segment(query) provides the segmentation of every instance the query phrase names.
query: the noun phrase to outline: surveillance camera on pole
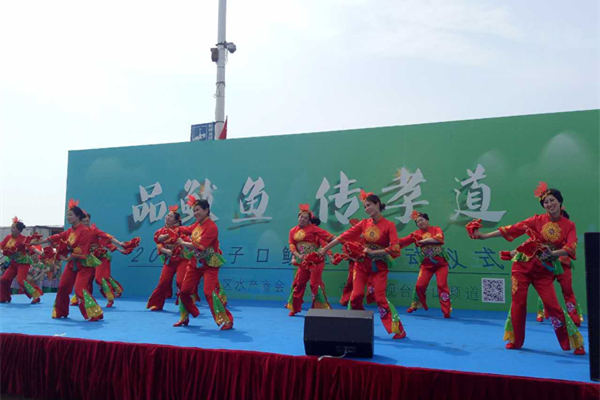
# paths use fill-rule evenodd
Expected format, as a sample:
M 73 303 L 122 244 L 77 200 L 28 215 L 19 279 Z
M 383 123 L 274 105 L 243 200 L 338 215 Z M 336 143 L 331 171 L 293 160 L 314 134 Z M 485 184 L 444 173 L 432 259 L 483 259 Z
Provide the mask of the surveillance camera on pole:
M 219 0 L 218 40 L 217 47 L 211 49 L 211 57 L 212 61 L 217 63 L 217 73 L 216 92 L 215 96 L 216 100 L 215 125 L 215 140 L 219 139 L 223 128 L 225 116 L 225 75 L 226 53 L 227 51 L 233 54 L 238 49 L 234 43 L 227 43 L 225 39 L 226 33 L 226 0 Z

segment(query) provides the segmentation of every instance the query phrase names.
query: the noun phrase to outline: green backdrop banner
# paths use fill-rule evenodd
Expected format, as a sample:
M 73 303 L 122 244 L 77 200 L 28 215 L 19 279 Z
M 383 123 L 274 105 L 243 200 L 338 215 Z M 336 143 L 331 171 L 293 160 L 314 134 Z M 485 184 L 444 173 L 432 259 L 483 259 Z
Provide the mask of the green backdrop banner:
M 324 223 L 320 226 L 337 235 L 349 227 L 349 219 L 367 217 L 358 198 L 360 188 L 379 194 L 387 205 L 384 216 L 396 223 L 399 236 L 404 236 L 417 229 L 409 214 L 415 209 L 429 214 L 432 224 L 444 229 L 450 268 L 449 282 L 454 309 L 507 310 L 510 303 L 510 263 L 499 259 L 499 251 L 514 249 L 522 240 L 511 243 L 502 240 L 470 241 L 463 226 L 473 218 L 482 218 L 486 228 L 493 229 L 545 212 L 532 193 L 540 180 L 562 191 L 566 207 L 577 226 L 580 246 L 574 277 L 574 289 L 585 310 L 583 232 L 599 230 L 599 110 L 332 132 L 222 141 L 182 143 L 69 152 L 67 198 L 76 198 L 92 216 L 93 223 L 122 240 L 141 235 L 143 245 L 129 256 L 114 255 L 113 274 L 124 286 L 127 294 L 148 296 L 158 282 L 161 266 L 152 237 L 162 225 L 169 205 L 180 205 L 186 225 L 194 221 L 185 201 L 186 194 L 199 193 L 212 204 L 213 217 L 220 229 L 220 240 L 227 263 L 221 270 L 221 282 L 231 299 L 269 299 L 283 302 L 287 299 L 294 271 L 287 243 L 289 230 L 297 224 L 298 204 L 307 202 Z M 408 306 L 419 268 L 415 248 L 406 248 L 389 274 L 388 298 L 398 306 Z M 326 265 L 324 277 L 329 299 L 338 300 L 347 275 L 347 264 Z M 435 280 L 428 289 L 431 307 L 438 307 Z M 533 287 L 529 299 L 530 312 L 536 307 Z

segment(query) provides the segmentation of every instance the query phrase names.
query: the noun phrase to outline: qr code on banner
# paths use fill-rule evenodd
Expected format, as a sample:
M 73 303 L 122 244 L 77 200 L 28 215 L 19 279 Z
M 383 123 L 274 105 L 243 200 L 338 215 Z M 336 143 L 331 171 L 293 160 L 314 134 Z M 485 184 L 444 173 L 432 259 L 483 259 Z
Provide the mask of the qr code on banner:
M 505 279 L 482 278 L 482 302 L 487 303 L 505 303 Z

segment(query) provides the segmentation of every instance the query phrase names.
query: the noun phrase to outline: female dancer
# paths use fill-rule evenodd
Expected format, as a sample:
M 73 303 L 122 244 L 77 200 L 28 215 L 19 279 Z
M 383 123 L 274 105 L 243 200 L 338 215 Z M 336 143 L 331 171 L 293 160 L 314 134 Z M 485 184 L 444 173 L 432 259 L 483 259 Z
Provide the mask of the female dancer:
M 219 268 L 226 263 L 219 246 L 217 225 L 210 218 L 210 206 L 207 200 L 199 200 L 188 194 L 188 204 L 193 208 L 194 216 L 197 220 L 192 226 L 179 228 L 179 238 L 176 243 L 195 252 L 188 265 L 180 294 L 180 305 L 181 319 L 173 326 L 188 326 L 190 313 L 194 318 L 200 314 L 193 299 L 194 294 L 201 278 L 204 277 L 204 293 L 214 319 L 217 325 L 221 326 L 221 330 L 227 330 L 233 328 L 233 317 L 227 308 L 220 294 L 220 287 L 218 279 Z M 191 241 L 185 241 L 182 235 L 189 235 Z
M 189 261 L 189 259 L 183 256 L 185 252 L 183 247 L 176 244 L 179 235 L 180 223 L 181 219 L 177 205 L 169 207 L 169 212 L 165 219 L 165 227 L 157 230 L 154 236 L 158 251 L 162 256 L 164 263 L 158 285 L 149 298 L 146 308 L 152 311 L 158 311 L 162 310 L 166 299 L 172 291 L 172 286 L 173 278 L 176 274 L 176 286 L 180 292 Z
M 527 306 L 527 292 L 531 283 L 542 299 L 549 315 L 558 340 L 562 349 L 566 351 L 574 348 L 576 356 L 585 354 L 582 336 L 565 312 L 560 308 L 553 285 L 555 275 L 563 273 L 558 257 L 568 256 L 572 259 L 576 258 L 577 237 L 575 224 L 564 216 L 562 210 L 563 196 L 558 189 L 549 189 L 545 183 L 541 182 L 534 194 L 547 213 L 540 215 L 535 215 L 525 220 L 489 233 L 480 232 L 481 223 L 477 220 L 467 225 L 467 230 L 472 238 L 482 240 L 501 236 L 509 242 L 526 233 L 530 236 L 529 240 L 516 249 L 522 256 L 513 262 L 511 279 L 512 283 L 512 305 L 505 329 L 505 340 L 509 341 L 506 346 L 507 349 L 520 349 L 524 343 Z
M 571 318 L 577 327 L 579 327 L 583 321 L 583 316 L 581 307 L 576 298 L 572 285 L 572 271 L 574 267 L 573 259 L 568 256 L 562 256 L 558 258 L 563 268 L 564 273 L 555 277 L 561 288 L 568 314 Z M 542 299 L 538 297 L 538 309 L 537 322 L 543 322 L 544 317 L 548 318 L 547 314 L 544 309 Z M 570 219 L 570 217 L 566 210 L 562 209 L 563 217 Z
M 439 300 L 442 311 L 445 318 L 449 318 L 452 310 L 451 306 L 450 295 L 447 280 L 449 267 L 443 247 L 444 241 L 444 235 L 442 229 L 436 226 L 430 226 L 428 214 L 414 211 L 411 216 L 419 229 L 399 240 L 400 246 L 402 248 L 414 243 L 420 251 L 421 263 L 420 268 L 411 305 L 407 310 L 409 314 L 421 307 L 428 311 L 426 300 L 426 292 L 429 282 L 435 273 L 439 296 Z
M 293 256 L 291 264 L 297 267 L 295 272 L 288 299 L 284 306 L 284 307 L 292 311 L 293 307 L 294 290 L 298 282 L 298 278 L 301 262 L 302 261 Z M 324 281 L 321 278 L 320 290 L 324 297 L 327 302 L 327 299 L 325 285 Z M 333 255 L 330 251 L 327 255 L 330 261 L 334 265 L 338 265 L 334 263 Z M 319 239 L 320 248 L 324 246 L 329 242 Z
M 26 237 L 21 234 L 26 225 L 14 216 L 11 228 L 11 234 L 4 238 L 0 244 L 0 248 L 5 256 L 9 258 L 10 262 L 9 266 L 0 280 L 0 303 L 6 303 L 11 301 L 11 285 L 14 278 L 16 277 L 20 290 L 26 294 L 28 298 L 32 299 L 31 304 L 39 303 L 43 292 L 34 282 L 27 279 L 29 270 L 33 261 L 29 255 L 30 247 L 31 237 Z
M 50 266 L 47 265 L 42 258 L 43 252 L 41 246 L 31 246 L 30 251 L 32 263 L 26 280 L 43 289 L 42 286 L 43 279 L 50 270 Z
M 324 259 L 317 260 L 317 263 L 310 262 L 309 254 L 314 253 L 319 249 L 321 241 L 328 243 L 335 237 L 328 232 L 318 227 L 320 220 L 310 211 L 308 203 L 299 206 L 300 210 L 298 214 L 298 225 L 290 230 L 289 237 L 289 248 L 296 260 L 295 264 L 298 266 L 297 277 L 293 291 L 292 300 L 292 304 L 287 306 L 290 309 L 289 316 L 293 316 L 301 311 L 305 289 L 309 279 L 313 299 L 312 308 L 330 309 L 331 307 L 327 300 L 325 293 L 323 289 L 322 276 L 324 265 Z
M 80 312 L 86 320 L 93 322 L 103 319 L 103 311 L 94 298 L 87 289 L 95 273 L 95 268 L 102 263 L 90 251 L 92 236 L 90 230 L 81 221 L 87 216 L 79 206 L 78 202 L 71 199 L 68 206 L 67 221 L 72 227 L 61 233 L 57 234 L 32 244 L 40 244 L 51 242 L 58 246 L 57 255 L 67 263 L 61 276 L 53 310 L 52 318 L 66 318 L 69 313 L 69 295 L 74 287 L 79 303 Z
M 386 298 L 387 276 L 393 259 L 401 255 L 395 225 L 383 217 L 381 213 L 385 207 L 378 196 L 361 190 L 361 197 L 365 211 L 371 217 L 363 220 L 343 233 L 336 239 L 323 248 L 318 252 L 322 255 L 337 244 L 359 241 L 362 233 L 364 244 L 364 257 L 356 259 L 355 272 L 352 295 L 350 301 L 352 309 L 357 310 L 364 309 L 363 305 L 364 291 L 369 275 L 373 275 L 374 294 L 378 305 L 382 322 L 388 333 L 394 333 L 393 339 L 401 339 L 407 336 L 394 305 Z
M 123 290 L 122 286 L 111 274 L 111 263 L 112 257 L 111 252 L 118 250 L 123 253 L 126 252 L 115 246 L 124 246 L 124 243 L 120 242 L 113 236 L 102 231 L 94 224 L 90 223 L 91 214 L 86 212 L 86 216 L 81 222 L 90 229 L 91 235 L 91 241 L 90 252 L 101 261 L 101 265 L 96 268 L 94 277 L 96 283 L 100 289 L 101 294 L 107 299 L 107 308 L 112 308 L 115 298 L 121 297 Z M 77 298 L 75 295 L 71 301 L 71 305 L 77 305 Z M 92 285 L 91 281 L 88 290 L 92 293 Z
M 337 265 L 342 259 L 346 259 L 348 262 L 348 274 L 346 283 L 342 290 L 342 295 L 340 301 L 341 305 L 350 307 L 349 302 L 350 302 L 350 298 L 353 288 L 355 261 L 347 254 L 343 254 L 339 256 L 336 254 L 331 264 Z M 372 280 L 373 276 L 369 274 L 367 284 L 367 304 L 371 304 L 376 303 L 374 292 L 374 288 Z M 349 221 L 352 227 L 361 221 L 357 219 L 353 218 Z M 365 245 L 361 236 L 357 242 L 361 245 Z

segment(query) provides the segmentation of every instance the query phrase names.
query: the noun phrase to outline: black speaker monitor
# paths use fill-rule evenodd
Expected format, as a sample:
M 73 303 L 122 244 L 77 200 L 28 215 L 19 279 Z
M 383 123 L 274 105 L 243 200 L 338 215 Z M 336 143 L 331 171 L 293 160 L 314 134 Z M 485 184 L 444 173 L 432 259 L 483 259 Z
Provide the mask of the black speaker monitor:
M 347 355 L 351 357 L 372 358 L 374 351 L 374 320 L 372 311 L 310 309 L 306 315 L 304 327 L 304 337 L 305 351 L 307 355 L 324 356 L 322 355 L 338 356 Z
M 589 232 L 584 234 L 585 248 L 585 254 L 586 288 L 587 296 L 589 355 L 590 359 L 590 380 L 600 381 L 600 316 L 599 312 L 600 308 L 600 232 Z

